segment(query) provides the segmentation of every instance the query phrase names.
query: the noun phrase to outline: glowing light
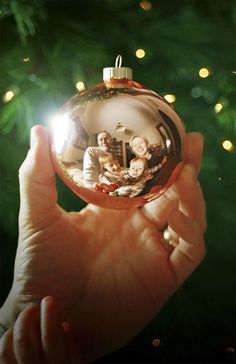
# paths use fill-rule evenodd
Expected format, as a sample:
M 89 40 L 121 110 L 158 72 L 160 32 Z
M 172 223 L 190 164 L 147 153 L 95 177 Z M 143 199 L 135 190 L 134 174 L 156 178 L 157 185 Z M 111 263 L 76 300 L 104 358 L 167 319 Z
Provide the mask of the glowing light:
M 161 342 L 160 339 L 156 338 L 154 340 L 153 338 L 152 345 L 155 347 L 159 347 Z
M 148 11 L 150 11 L 152 9 L 152 5 L 150 1 L 140 1 L 140 6 L 143 10 Z
M 230 152 L 231 151 L 235 148 L 234 147 L 231 141 L 227 140 L 225 140 L 224 142 L 223 140 L 222 146 L 224 149 Z
M 215 112 L 218 113 L 222 110 L 223 106 L 223 104 L 221 103 L 217 103 L 214 108 Z
M 7 91 L 3 96 L 3 101 L 6 103 L 12 100 L 12 99 L 15 95 L 15 93 L 11 90 Z
M 25 57 L 21 60 L 23 60 L 23 62 L 29 62 L 30 58 L 29 57 Z
M 136 53 L 136 57 L 140 59 L 145 57 L 145 51 L 142 49 L 137 49 L 135 55 Z
M 168 94 L 163 97 L 170 103 L 174 103 L 176 100 L 176 96 L 172 94 Z
M 76 83 L 76 87 L 78 91 L 83 91 L 85 88 L 84 82 L 83 81 L 79 81 Z
M 55 115 L 51 118 L 50 123 L 53 130 L 55 151 L 59 153 L 59 151 L 61 151 L 66 139 L 68 139 L 71 132 L 71 124 L 69 118 L 66 114 L 62 115 Z
M 210 74 L 210 70 L 207 68 L 201 68 L 199 71 L 199 75 L 201 78 L 205 78 L 209 76 Z

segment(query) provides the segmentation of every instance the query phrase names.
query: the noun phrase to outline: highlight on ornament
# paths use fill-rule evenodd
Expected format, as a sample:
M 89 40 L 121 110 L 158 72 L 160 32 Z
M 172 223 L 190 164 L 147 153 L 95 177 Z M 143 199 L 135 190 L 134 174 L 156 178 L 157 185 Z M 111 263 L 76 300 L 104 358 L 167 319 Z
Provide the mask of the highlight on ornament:
M 103 69 L 103 81 L 80 91 L 67 102 L 55 116 L 51 130 L 52 142 L 52 156 L 58 174 L 67 186 L 85 201 L 99 206 L 116 209 L 124 209 L 142 206 L 158 197 L 169 188 L 176 179 L 183 165 L 185 150 L 184 143 L 185 129 L 181 119 L 171 104 L 164 97 L 136 82 L 132 81 L 132 70 L 127 67 L 122 67 L 122 58 L 119 54 L 116 60 L 115 67 L 108 67 Z

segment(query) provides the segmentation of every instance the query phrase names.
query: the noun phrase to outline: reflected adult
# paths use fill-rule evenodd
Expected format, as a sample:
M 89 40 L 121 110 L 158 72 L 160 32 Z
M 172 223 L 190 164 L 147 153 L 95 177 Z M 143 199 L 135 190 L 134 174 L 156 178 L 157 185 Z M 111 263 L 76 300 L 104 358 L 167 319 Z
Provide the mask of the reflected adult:
M 153 152 L 150 151 L 149 143 L 148 140 L 144 137 L 138 136 L 134 136 L 130 139 L 129 143 L 133 153 L 138 157 L 144 157 L 147 159 L 148 163 L 148 168 L 150 172 L 154 171 L 153 174 L 153 178 L 147 182 L 142 194 L 149 192 L 150 188 L 156 184 L 157 184 L 160 175 L 161 167 L 165 164 L 166 160 L 164 148 Z
M 94 188 L 99 181 L 99 175 L 103 172 L 99 161 L 99 157 L 106 154 L 110 150 L 112 143 L 112 138 L 110 134 L 106 131 L 100 131 L 97 136 L 97 140 L 98 146 L 91 146 L 86 149 L 83 160 L 83 168 L 84 186 L 90 188 Z

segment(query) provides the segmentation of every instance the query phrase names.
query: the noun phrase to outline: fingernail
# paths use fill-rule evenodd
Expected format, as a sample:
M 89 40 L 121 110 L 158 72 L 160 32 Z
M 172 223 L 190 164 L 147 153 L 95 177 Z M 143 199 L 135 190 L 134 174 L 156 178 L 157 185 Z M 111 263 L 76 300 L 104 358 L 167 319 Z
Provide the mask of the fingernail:
M 46 296 L 42 299 L 41 303 L 42 305 L 54 303 L 55 301 L 54 297 L 52 296 Z
M 31 129 L 30 138 L 30 148 L 34 148 L 34 147 L 36 143 L 36 139 L 35 132 L 34 128 Z

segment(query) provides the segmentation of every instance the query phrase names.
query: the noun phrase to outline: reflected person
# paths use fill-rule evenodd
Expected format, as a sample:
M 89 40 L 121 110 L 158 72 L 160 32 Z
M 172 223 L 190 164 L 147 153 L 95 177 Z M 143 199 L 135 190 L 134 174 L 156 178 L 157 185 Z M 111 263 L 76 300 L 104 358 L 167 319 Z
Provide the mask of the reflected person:
M 148 163 L 148 168 L 151 173 L 153 173 L 153 178 L 146 183 L 145 188 L 143 191 L 144 194 L 150 191 L 151 187 L 155 186 L 158 183 L 161 171 L 161 167 L 165 164 L 167 160 L 164 149 L 153 151 L 150 150 L 150 146 L 148 141 L 145 137 L 139 136 L 133 136 L 130 140 L 129 144 L 133 153 L 138 157 L 144 157 L 147 159 Z
M 110 150 L 112 143 L 112 138 L 110 134 L 106 131 L 100 131 L 97 136 L 97 140 L 98 146 L 91 146 L 86 149 L 83 160 L 83 170 L 84 186 L 90 188 L 94 188 L 99 181 L 99 176 L 102 172 L 101 166 L 98 158 L 105 154 Z

